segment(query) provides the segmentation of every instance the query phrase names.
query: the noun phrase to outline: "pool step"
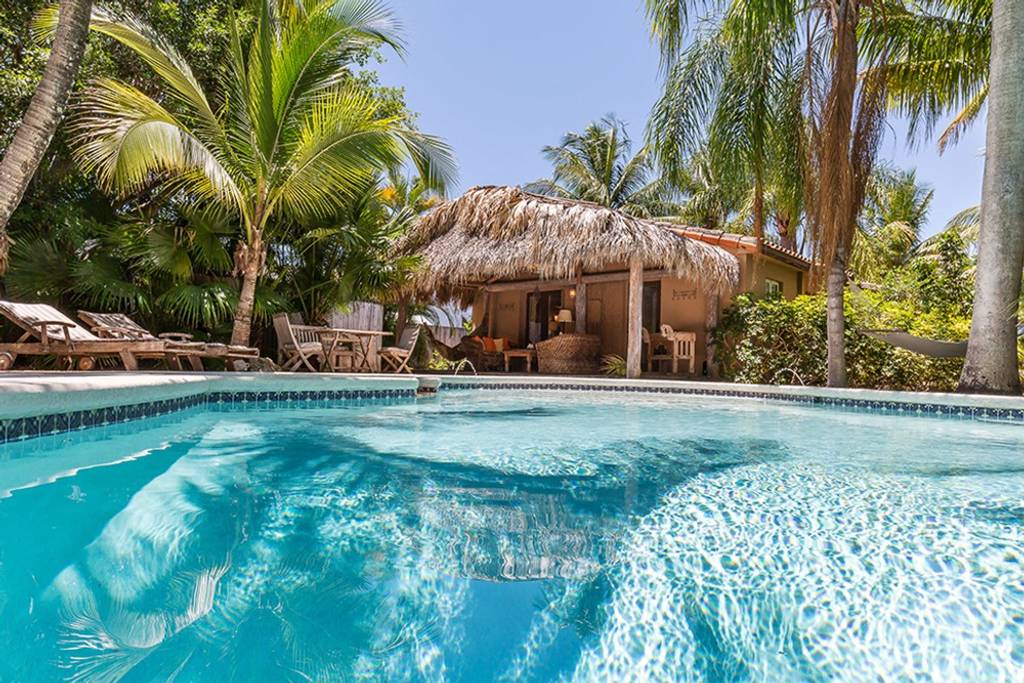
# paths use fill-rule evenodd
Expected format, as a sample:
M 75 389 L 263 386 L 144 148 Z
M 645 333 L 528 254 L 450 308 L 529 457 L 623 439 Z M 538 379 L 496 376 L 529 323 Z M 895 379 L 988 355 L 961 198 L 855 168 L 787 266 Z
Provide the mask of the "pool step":
M 418 383 L 417 396 L 420 397 L 436 396 L 440 382 L 440 378 L 433 377 L 417 376 Z

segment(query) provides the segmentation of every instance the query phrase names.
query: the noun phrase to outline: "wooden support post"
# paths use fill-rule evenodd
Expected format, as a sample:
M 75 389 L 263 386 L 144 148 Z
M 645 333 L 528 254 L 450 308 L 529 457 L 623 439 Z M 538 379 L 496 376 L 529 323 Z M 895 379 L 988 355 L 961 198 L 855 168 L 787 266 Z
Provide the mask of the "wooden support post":
M 575 329 L 578 334 L 587 334 L 587 286 L 583 279 L 581 269 L 577 278 L 577 282 L 575 288 L 576 295 L 575 300 Z
M 488 291 L 485 299 L 486 305 L 487 334 L 488 337 L 494 337 L 494 302 L 496 297 L 492 296 Z
M 628 292 L 627 336 L 627 378 L 636 378 L 640 376 L 641 372 L 642 338 L 642 310 L 643 288 L 643 261 L 637 257 L 633 257 L 630 261 Z

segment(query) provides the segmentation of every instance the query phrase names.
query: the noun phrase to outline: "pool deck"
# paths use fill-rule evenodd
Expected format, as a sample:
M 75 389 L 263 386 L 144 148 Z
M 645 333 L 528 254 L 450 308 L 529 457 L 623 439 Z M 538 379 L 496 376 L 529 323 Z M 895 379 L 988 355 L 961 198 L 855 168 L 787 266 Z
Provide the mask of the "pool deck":
M 701 395 L 850 406 L 887 407 L 922 412 L 951 412 L 961 409 L 981 409 L 1018 414 L 1024 419 L 1024 397 L 885 391 L 862 389 L 833 389 L 821 387 L 760 385 L 658 379 L 632 380 L 590 376 L 488 375 L 397 375 L 281 373 L 81 372 L 11 372 L 0 375 L 0 419 L 5 419 L 185 398 L 214 393 L 258 393 L 264 396 L 300 392 L 425 392 L 463 390 L 569 390 Z

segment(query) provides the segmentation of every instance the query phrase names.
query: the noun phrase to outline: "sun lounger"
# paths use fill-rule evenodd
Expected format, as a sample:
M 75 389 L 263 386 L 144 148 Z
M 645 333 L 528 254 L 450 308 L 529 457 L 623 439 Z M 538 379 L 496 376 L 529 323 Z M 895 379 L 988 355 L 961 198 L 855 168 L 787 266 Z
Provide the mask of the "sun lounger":
M 81 326 L 51 306 L 43 304 L 26 304 L 0 300 L 0 314 L 24 331 L 23 335 L 14 343 L 0 343 L 0 370 L 8 370 L 13 366 L 18 356 L 54 356 L 66 359 L 69 368 L 76 367 L 82 370 L 89 370 L 95 367 L 97 357 L 108 356 L 119 357 L 125 369 L 130 371 L 137 370 L 139 358 L 165 358 L 166 342 L 159 339 L 113 339 L 100 337 Z
M 251 360 L 260 356 L 259 348 L 193 341 L 192 335 L 177 332 L 154 335 L 125 314 L 119 313 L 98 313 L 86 311 L 79 311 L 78 316 L 101 338 L 138 340 L 143 341 L 164 341 L 168 362 L 179 369 L 181 359 L 187 360 L 193 370 L 203 370 L 202 358 L 214 358 L 223 360 L 227 363 L 234 360 Z

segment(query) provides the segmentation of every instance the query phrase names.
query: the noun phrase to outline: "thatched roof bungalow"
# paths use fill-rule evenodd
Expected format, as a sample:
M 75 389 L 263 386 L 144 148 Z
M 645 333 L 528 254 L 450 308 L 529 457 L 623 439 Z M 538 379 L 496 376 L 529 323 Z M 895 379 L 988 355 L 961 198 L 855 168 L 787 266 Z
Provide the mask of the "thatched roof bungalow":
M 700 326 L 700 352 L 704 353 L 707 321 L 716 316 L 722 302 L 749 283 L 749 255 L 772 256 L 753 238 L 637 218 L 595 204 L 534 194 L 515 187 L 475 187 L 457 199 L 443 203 L 422 218 L 398 246 L 402 253 L 420 255 L 423 265 L 411 286 L 421 298 L 454 299 L 474 306 L 474 318 L 492 333 L 520 347 L 540 342 L 563 330 L 553 323 L 572 317 L 573 331 L 600 336 L 603 353 L 626 353 L 630 375 L 639 375 L 645 336 L 642 329 L 657 333 L 664 322 L 679 330 Z M 786 265 L 781 250 L 774 260 Z M 700 323 L 692 318 L 699 307 Z

